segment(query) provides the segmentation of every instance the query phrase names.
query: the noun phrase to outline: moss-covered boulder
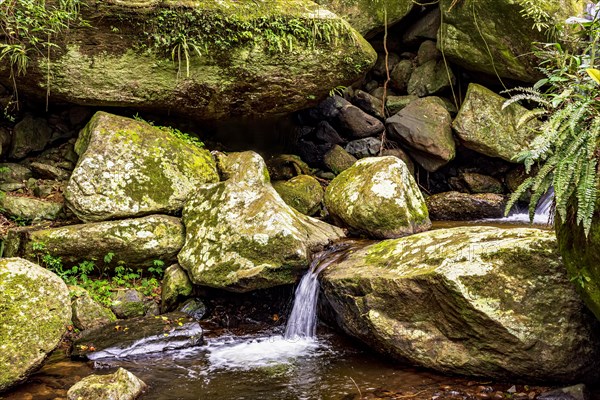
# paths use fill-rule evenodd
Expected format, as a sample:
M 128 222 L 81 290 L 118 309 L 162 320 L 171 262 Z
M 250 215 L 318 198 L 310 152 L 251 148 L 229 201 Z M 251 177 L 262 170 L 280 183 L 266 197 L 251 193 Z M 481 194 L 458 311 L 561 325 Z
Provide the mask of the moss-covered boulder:
M 490 75 L 530 82 L 537 80 L 539 76 L 537 69 L 538 61 L 531 55 L 532 43 L 546 40 L 544 33 L 534 28 L 534 20 L 527 16 L 527 11 L 534 11 L 522 1 L 508 0 L 487 0 L 467 1 L 441 0 L 442 22 L 438 35 L 438 45 L 448 59 L 469 70 L 483 72 Z M 548 13 L 550 26 L 555 22 L 562 22 L 572 15 L 579 15 L 584 8 L 585 2 L 576 0 L 535 0 L 535 6 Z
M 364 36 L 369 37 L 384 29 L 385 17 L 385 6 L 387 9 L 387 16 L 388 26 L 398 22 L 408 14 L 414 7 L 414 0 L 385 0 L 381 1 L 363 0 L 315 0 L 315 2 L 329 9 L 345 19 L 357 30 Z
M 471 172 L 464 172 L 459 175 L 463 182 L 464 182 L 471 193 L 493 193 L 500 194 L 504 193 L 504 188 L 501 182 L 494 177 L 482 174 Z
M 162 313 L 170 311 L 176 306 L 178 301 L 182 300 L 191 295 L 193 291 L 193 286 L 185 270 L 184 270 L 177 264 L 173 264 L 165 270 L 161 288 L 161 309 Z
M 27 260 L 16 258 L 0 259 L 0 393 L 10 387 L 23 381 L 42 364 L 45 359 L 59 344 L 71 319 L 71 307 L 68 288 L 62 280 L 53 273 Z
M 424 199 L 406 165 L 399 158 L 392 156 L 363 158 L 336 177 L 327 188 L 325 196 L 325 204 L 331 216 L 341 224 L 362 232 L 376 238 L 393 238 L 427 230 L 431 225 Z
M 115 321 L 117 319 L 112 311 L 95 301 L 89 293 L 85 289 L 78 287 L 71 287 L 72 303 L 72 321 L 74 326 L 82 331 L 99 327 Z
M 556 221 L 556 232 L 558 240 L 560 252 L 562 256 L 568 272 L 578 291 L 589 308 L 600 321 L 600 250 L 600 211 L 596 211 L 593 219 L 591 228 L 587 238 L 581 225 L 575 225 L 576 218 L 576 214 L 572 208 L 568 213 L 566 222 Z M 596 204 L 596 210 L 600 210 L 600 204 Z
M 500 218 L 504 216 L 504 211 L 507 200 L 505 196 L 493 193 L 468 194 L 455 191 L 438 193 L 428 197 L 426 201 L 430 216 L 432 220 L 476 220 L 490 218 Z
M 55 41 L 62 44 L 62 50 L 52 54 L 50 66 L 46 62 L 46 57 L 37 57 L 32 53 L 26 77 L 17 80 L 19 91 L 46 98 L 46 82 L 50 83 L 50 100 L 90 106 L 114 106 L 157 111 L 204 120 L 294 112 L 307 107 L 326 95 L 331 88 L 341 85 L 348 86 L 366 72 L 376 60 L 375 51 L 347 22 L 309 0 L 276 0 L 265 2 L 226 0 L 188 1 L 101 1 L 85 0 L 80 10 L 90 26 L 73 29 Z M 0 81 L 9 84 L 8 61 L 0 63 Z
M 338 174 L 347 169 L 351 167 L 358 160 L 354 156 L 338 145 L 334 145 L 323 157 L 323 162 L 327 168 L 329 168 L 334 174 Z
M 299 175 L 286 181 L 276 181 L 272 183 L 273 187 L 285 202 L 294 209 L 305 215 L 312 216 L 319 210 L 324 196 L 324 191 L 318 180 L 311 176 L 307 175 Z
M 119 368 L 115 373 L 103 375 L 91 375 L 84 378 L 69 389 L 67 393 L 67 400 L 134 400 L 140 396 L 147 387 L 145 383 L 130 372 L 123 368 Z
M 31 221 L 50 220 L 56 220 L 63 209 L 63 203 L 55 201 L 37 199 L 35 198 L 20 196 L 16 196 L 9 193 L 0 193 L 0 206 L 5 214 L 13 217 L 19 220 Z
M 155 213 L 173 213 L 181 210 L 190 193 L 200 184 L 207 182 L 217 182 L 219 178 L 214 161 L 208 151 L 193 144 L 166 128 L 155 127 L 145 122 L 101 112 L 98 112 L 81 132 L 74 148 L 80 157 L 64 192 L 68 206 L 81 220 L 86 222 L 139 216 Z
M 519 125 L 521 118 L 528 111 L 523 107 L 514 103 L 503 109 L 503 105 L 507 99 L 480 85 L 473 83 L 469 85 L 465 99 L 453 124 L 454 129 L 464 146 L 473 150 L 491 157 L 498 157 L 508 161 L 514 161 L 514 157 L 519 153 L 527 149 L 537 132 L 534 128 L 533 122 L 525 125 Z
M 131 267 L 150 267 L 153 261 L 158 259 L 167 262 L 174 262 L 184 242 L 184 228 L 179 218 L 161 215 L 153 215 L 142 218 L 74 225 L 55 228 L 41 229 L 27 227 L 14 229 L 9 232 L 5 244 L 6 256 L 21 256 L 28 259 L 35 260 L 47 254 L 60 258 L 64 264 L 71 265 L 86 261 L 93 261 L 108 268 L 113 268 L 121 262 Z M 110 262 L 104 264 L 104 257 L 111 253 Z
M 183 222 L 186 228 L 186 242 L 178 256 L 179 263 L 187 272 L 194 284 L 208 286 L 240 292 L 294 283 L 309 265 L 312 252 L 321 249 L 331 242 L 344 236 L 340 229 L 301 214 L 286 204 L 271 185 L 265 163 L 259 155 L 251 151 L 219 156 L 218 163 L 224 182 L 202 185 L 183 209 Z
M 462 227 L 436 230 L 399 239 L 383 241 L 351 252 L 346 259 L 330 266 L 323 272 L 322 283 L 324 295 L 333 309 L 339 325 L 348 333 L 381 352 L 401 360 L 446 373 L 502 379 L 515 379 L 527 381 L 566 382 L 595 381 L 600 374 L 600 325 L 586 309 L 569 280 L 561 262 L 553 232 L 533 229 L 504 229 L 489 227 Z
M 386 120 L 386 125 L 388 133 L 391 137 L 400 141 L 411 149 L 411 154 L 416 161 L 428 171 L 434 172 L 454 158 L 456 153 L 455 144 L 451 129 L 452 120 L 451 115 L 446 109 L 442 100 L 436 96 L 431 96 L 413 101 L 396 114 Z

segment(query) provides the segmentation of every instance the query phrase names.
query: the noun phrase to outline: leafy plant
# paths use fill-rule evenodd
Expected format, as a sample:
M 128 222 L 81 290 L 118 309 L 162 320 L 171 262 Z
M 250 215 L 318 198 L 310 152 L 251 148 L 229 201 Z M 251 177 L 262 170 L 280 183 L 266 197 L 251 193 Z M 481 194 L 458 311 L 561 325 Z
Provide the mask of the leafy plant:
M 583 226 L 586 236 L 589 232 L 598 196 L 598 165 L 600 130 L 600 72 L 596 53 L 600 37 L 600 21 L 594 7 L 594 13 L 575 20 L 579 27 L 563 37 L 563 43 L 538 43 L 535 53 L 542 61 L 539 69 L 546 76 L 531 88 L 517 88 L 512 91 L 515 95 L 505 103 L 505 107 L 517 101 L 531 101 L 539 106 L 519 121 L 520 126 L 540 117 L 539 134 L 530 145 L 530 149 L 519 154 L 515 159 L 524 163 L 528 174 L 536 163 L 540 166 L 535 175 L 526 179 L 511 197 L 506 209 L 507 213 L 526 190 L 533 191 L 529 209 L 532 219 L 538 201 L 550 187 L 554 186 L 556 211 L 564 223 L 567 218 L 567 209 L 571 204 L 577 208 L 576 223 Z
M 54 41 L 59 33 L 66 31 L 75 24 L 83 24 L 84 22 L 80 17 L 80 0 L 60 0 L 56 1 L 36 0 L 5 0 L 0 2 L 0 35 L 4 39 L 0 44 L 0 61 L 7 60 L 10 67 L 10 78 L 13 82 L 15 92 L 17 94 L 16 77 L 25 75 L 30 63 L 31 56 L 35 55 L 49 59 L 51 50 L 59 47 Z

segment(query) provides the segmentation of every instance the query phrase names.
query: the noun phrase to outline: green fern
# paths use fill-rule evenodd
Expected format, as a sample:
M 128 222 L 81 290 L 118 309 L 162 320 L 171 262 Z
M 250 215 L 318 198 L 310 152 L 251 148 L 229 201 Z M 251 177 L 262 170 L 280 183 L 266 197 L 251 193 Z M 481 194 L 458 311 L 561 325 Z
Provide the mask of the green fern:
M 539 69 L 547 76 L 531 88 L 517 88 L 512 90 L 513 96 L 505 103 L 505 107 L 515 102 L 526 101 L 537 103 L 539 107 L 529 112 L 519 121 L 519 125 L 526 124 L 534 118 L 540 118 L 539 134 L 532 142 L 528 151 L 518 154 L 515 161 L 523 162 L 528 173 L 537 165 L 537 172 L 523 182 L 511 197 L 506 209 L 506 214 L 526 191 L 532 190 L 529 212 L 532 219 L 538 200 L 553 186 L 555 193 L 555 208 L 561 222 L 567 222 L 567 212 L 570 206 L 576 207 L 576 224 L 581 225 L 587 237 L 590 230 L 598 199 L 600 138 L 600 82 L 595 79 L 597 60 L 595 55 L 600 38 L 600 22 L 596 19 L 580 25 L 564 43 L 551 43 L 539 44 L 535 52 L 542 61 Z

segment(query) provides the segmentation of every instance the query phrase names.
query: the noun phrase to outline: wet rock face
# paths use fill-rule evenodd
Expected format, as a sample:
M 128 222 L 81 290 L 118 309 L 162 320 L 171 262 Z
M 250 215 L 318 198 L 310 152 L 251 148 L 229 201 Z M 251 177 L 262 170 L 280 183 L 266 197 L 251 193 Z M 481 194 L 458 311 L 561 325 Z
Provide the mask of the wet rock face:
M 471 194 L 456 192 L 454 191 L 435 194 L 427 198 L 426 202 L 432 220 L 453 220 L 457 221 L 468 220 L 474 220 L 490 218 L 502 218 L 504 215 L 504 211 L 506 203 L 506 197 L 501 195 L 491 193 L 479 194 Z
M 58 346 L 71 320 L 71 307 L 68 288 L 62 280 L 53 273 L 31 262 L 17 258 L 5 258 L 0 261 L 0 318 L 2 329 L 0 329 L 0 392 L 23 381 L 40 366 L 47 356 Z
M 532 229 L 504 229 L 488 227 L 464 227 L 435 230 L 399 239 L 383 241 L 354 251 L 344 260 L 326 269 L 322 276 L 323 293 L 333 310 L 338 323 L 346 332 L 387 355 L 441 372 L 501 379 L 554 382 L 595 381 L 599 376 L 600 327 L 578 296 L 561 263 L 553 232 Z M 560 305 L 560 312 L 556 311 L 552 304 Z
M 197 185 L 208 182 L 215 182 L 219 180 L 214 161 L 207 150 L 199 148 L 168 131 L 152 126 L 147 123 L 102 112 L 98 112 L 81 132 L 75 147 L 80 157 L 76 167 L 71 176 L 65 192 L 65 197 L 70 208 L 82 221 L 89 222 L 140 216 L 155 213 L 173 213 L 182 209 L 184 203 Z
M 218 163 L 224 181 L 216 184 L 209 184 L 201 186 L 185 207 L 183 213 L 183 222 L 186 228 L 186 242 L 178 256 L 179 263 L 189 274 L 191 281 L 195 284 L 241 292 L 293 283 L 309 265 L 311 254 L 344 235 L 340 229 L 301 214 L 286 204 L 271 185 L 265 163 L 259 155 L 251 151 L 219 156 Z
M 338 16 L 308 0 L 277 0 L 266 2 L 241 2 L 233 0 L 182 3 L 169 1 L 111 1 L 100 3 L 85 1 L 81 11 L 90 27 L 79 27 L 56 39 L 64 50 L 56 53 L 47 69 L 34 55 L 26 76 L 17 83 L 20 90 L 44 99 L 46 89 L 41 89 L 48 72 L 54 77 L 50 81 L 51 101 L 92 106 L 129 108 L 170 113 L 198 120 L 217 120 L 233 117 L 255 117 L 293 112 L 311 105 L 315 98 L 323 98 L 332 87 L 347 86 L 361 77 L 375 61 L 376 54 L 367 41 Z M 171 53 L 175 47 L 154 40 L 152 36 L 173 38 L 172 25 L 185 32 L 187 53 L 173 62 Z M 10 84 L 7 61 L 0 63 L 0 81 Z M 327 40 L 317 38 L 313 30 L 332 38 Z M 330 36 L 333 29 L 339 34 L 336 41 Z M 292 44 L 286 41 L 293 37 Z
M 150 316 L 117 321 L 87 332 L 73 344 L 72 356 L 78 358 L 86 358 L 92 360 L 111 358 L 121 358 L 137 356 L 197 346 L 203 344 L 203 331 L 197 321 L 184 313 L 174 312 L 157 316 Z
M 115 373 L 104 375 L 90 375 L 71 387 L 67 393 L 67 400 L 105 400 L 109 399 L 122 400 L 134 400 L 140 396 L 147 387 L 146 384 L 130 372 L 120 367 Z
M 325 198 L 325 204 L 332 217 L 344 225 L 368 234 L 369 236 L 377 238 L 387 238 L 398 237 L 426 230 L 430 227 L 430 223 L 426 206 L 421 193 L 418 188 L 406 165 L 397 157 L 387 156 L 382 157 L 362 159 L 336 177 L 327 188 Z

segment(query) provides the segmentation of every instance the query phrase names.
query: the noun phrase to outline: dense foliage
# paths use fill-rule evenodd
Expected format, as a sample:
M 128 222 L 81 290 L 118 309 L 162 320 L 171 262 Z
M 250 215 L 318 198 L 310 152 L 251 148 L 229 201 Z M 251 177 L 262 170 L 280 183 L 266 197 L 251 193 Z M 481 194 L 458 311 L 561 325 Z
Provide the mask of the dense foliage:
M 562 222 L 566 222 L 568 206 L 575 206 L 577 210 L 576 225 L 582 224 L 587 235 L 590 229 L 598 195 L 598 166 L 600 127 L 600 73 L 597 54 L 600 35 L 599 7 L 590 4 L 584 18 L 569 18 L 566 24 L 577 25 L 559 32 L 560 41 L 536 44 L 535 54 L 542 60 L 539 69 L 546 76 L 531 88 L 518 88 L 513 91 L 513 96 L 505 105 L 518 101 L 534 101 L 539 107 L 526 115 L 519 123 L 540 131 L 528 150 L 518 155 L 516 159 L 524 163 L 528 174 L 536 164 L 537 172 L 527 179 L 512 196 L 507 208 L 507 213 L 523 193 L 530 189 L 533 193 L 530 204 L 530 215 L 533 216 L 538 201 L 550 188 L 554 186 L 556 210 Z M 535 118 L 540 118 L 541 124 L 534 123 Z

